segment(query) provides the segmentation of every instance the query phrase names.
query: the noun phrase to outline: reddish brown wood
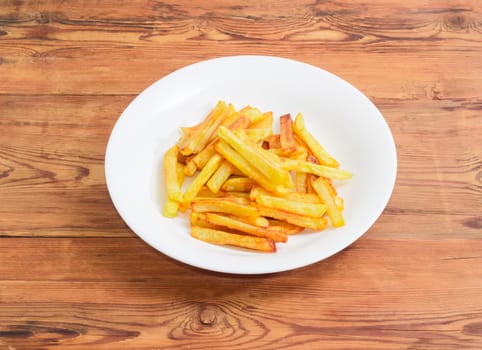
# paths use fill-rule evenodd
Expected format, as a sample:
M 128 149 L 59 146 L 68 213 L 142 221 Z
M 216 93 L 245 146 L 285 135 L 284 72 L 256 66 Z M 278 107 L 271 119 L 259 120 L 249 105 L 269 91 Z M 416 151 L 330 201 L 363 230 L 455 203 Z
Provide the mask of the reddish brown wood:
M 362 2 L 309 1 L 173 1 L 3 1 L 0 5 L 0 350 L 31 349 L 372 349 L 482 349 L 482 190 L 482 101 L 482 3 L 476 0 L 408 1 L 369 0 Z M 331 258 L 308 267 L 280 274 L 242 277 L 206 272 L 176 262 L 147 246 L 128 229 L 115 210 L 106 190 L 103 166 L 106 143 L 115 121 L 133 98 L 154 81 L 182 66 L 204 59 L 235 54 L 275 55 L 301 60 L 333 72 L 360 88 L 381 110 L 393 132 L 398 151 L 398 176 L 394 193 L 383 215 L 359 242 Z

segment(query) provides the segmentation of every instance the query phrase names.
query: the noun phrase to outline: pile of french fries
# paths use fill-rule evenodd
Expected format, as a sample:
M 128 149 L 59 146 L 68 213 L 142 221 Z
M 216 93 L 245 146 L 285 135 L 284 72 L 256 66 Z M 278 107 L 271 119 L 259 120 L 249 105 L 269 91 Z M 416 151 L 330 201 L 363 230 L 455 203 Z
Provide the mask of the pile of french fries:
M 202 122 L 194 126 L 181 128 L 182 134 L 178 142 L 167 151 L 164 158 L 164 168 L 167 193 L 167 201 L 164 208 L 164 215 L 171 218 L 176 217 L 179 211 L 184 212 L 190 210 L 191 234 L 194 238 L 214 244 L 234 246 L 268 252 L 276 252 L 276 243 L 287 243 L 289 235 L 301 232 L 306 228 L 318 231 L 327 227 L 330 222 L 333 227 L 344 226 L 344 219 L 342 213 L 344 204 L 333 185 L 332 180 L 346 180 L 352 177 L 351 173 L 339 168 L 339 164 L 321 145 L 306 128 L 302 114 L 298 113 L 294 121 L 289 114 L 279 117 L 279 133 L 273 133 L 273 112 L 264 113 L 250 105 L 237 111 L 233 105 L 220 100 Z M 192 181 L 188 184 L 185 177 L 191 177 Z

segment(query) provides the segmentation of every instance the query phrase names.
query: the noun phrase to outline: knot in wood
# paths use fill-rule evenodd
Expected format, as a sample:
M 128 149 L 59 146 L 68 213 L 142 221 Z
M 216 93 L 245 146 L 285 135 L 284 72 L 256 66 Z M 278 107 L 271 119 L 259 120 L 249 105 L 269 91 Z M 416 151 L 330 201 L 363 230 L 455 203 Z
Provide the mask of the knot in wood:
M 452 14 L 448 15 L 444 18 L 444 22 L 445 26 L 448 30 L 455 31 L 463 31 L 468 30 L 471 26 L 471 22 L 470 18 L 462 14 L 458 13 L 456 14 Z
M 215 325 L 217 318 L 217 313 L 219 312 L 219 308 L 216 306 L 208 304 L 202 304 L 199 309 L 198 317 L 199 319 L 200 324 L 201 324 L 205 326 L 211 326 Z
M 41 12 L 36 15 L 36 22 L 40 24 L 46 24 L 51 22 L 51 17 L 49 13 Z

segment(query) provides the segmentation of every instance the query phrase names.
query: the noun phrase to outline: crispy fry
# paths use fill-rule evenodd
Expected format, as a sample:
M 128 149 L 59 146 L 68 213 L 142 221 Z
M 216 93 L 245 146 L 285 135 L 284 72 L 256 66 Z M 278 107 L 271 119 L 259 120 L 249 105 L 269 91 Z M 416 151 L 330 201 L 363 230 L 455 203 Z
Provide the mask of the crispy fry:
M 267 113 L 263 113 L 263 116 L 255 122 L 251 123 L 249 126 L 250 129 L 270 129 L 272 134 L 273 117 L 273 113 L 271 112 L 265 112 Z
M 181 189 L 185 178 L 184 167 L 186 166 L 178 162 L 176 165 L 176 170 L 177 178 L 179 185 L 179 186 Z
M 243 115 L 239 115 L 239 113 L 238 113 L 234 115 L 237 119 L 228 121 L 229 122 L 225 124 L 223 123 L 222 125 L 228 128 L 228 129 L 232 131 L 249 128 L 247 127 L 250 126 L 250 122 L 249 118 Z
M 293 127 L 294 132 L 304 141 L 311 151 L 320 162 L 320 163 L 325 165 L 337 168 L 339 164 L 321 145 L 311 133 L 306 129 L 304 119 L 301 113 L 297 113 Z
M 207 186 L 212 192 L 217 193 L 221 188 L 226 181 L 231 175 L 233 171 L 233 167 L 228 161 L 224 160 L 222 163 L 207 183 Z
M 248 177 L 231 177 L 223 184 L 221 190 L 226 191 L 249 192 L 254 185 L 256 185 L 255 181 Z
M 218 127 L 226 117 L 230 111 L 230 110 L 224 101 L 219 101 L 217 105 L 214 108 L 200 124 L 190 128 L 182 128 L 183 135 L 178 143 L 181 154 L 186 155 L 199 153 L 207 144 Z
M 166 188 L 168 199 L 178 202 L 180 202 L 183 200 L 182 195 L 181 188 L 179 184 L 177 173 L 177 155 L 179 150 L 177 145 L 170 148 L 165 154 L 164 159 L 164 169 Z
M 268 139 L 269 149 L 280 149 L 281 147 L 280 134 L 272 134 Z
M 196 169 L 202 169 L 206 164 L 216 153 L 215 148 L 216 140 L 214 140 L 193 157 L 192 160 L 196 167 Z
M 297 148 L 293 134 L 291 114 L 287 114 L 280 117 L 280 139 L 281 149 L 286 152 L 294 152 Z
M 290 190 L 288 188 L 274 183 L 257 169 L 253 166 L 244 158 L 240 155 L 228 144 L 224 142 L 219 142 L 216 146 L 216 150 L 227 160 L 232 164 L 244 174 L 257 182 L 266 189 L 276 193 L 286 193 Z
M 245 199 L 249 201 L 249 193 L 247 192 L 228 191 L 227 191 L 225 192 L 220 192 L 219 191 L 220 197 L 227 198 L 241 198 Z
M 327 208 L 325 204 L 311 203 L 299 202 L 283 198 L 265 195 L 261 195 L 256 198 L 256 202 L 260 205 L 266 207 L 283 210 L 291 213 L 313 217 L 318 218 L 322 216 L 325 212 Z
M 203 186 L 199 191 L 195 198 L 202 197 L 207 197 L 212 198 L 216 197 L 220 197 L 223 195 L 220 193 L 215 193 L 210 190 L 207 186 Z
M 246 176 L 246 174 L 245 174 L 241 171 L 233 164 L 232 163 L 233 167 L 232 174 L 230 175 L 237 176 Z
M 262 251 L 269 252 L 276 252 L 276 246 L 273 240 L 262 237 L 257 237 L 246 235 L 242 235 L 214 229 L 196 226 L 193 225 L 191 235 L 195 238 L 207 242 L 220 245 L 229 245 Z
M 336 206 L 341 213 L 344 209 L 344 201 L 342 197 L 336 196 L 334 197 Z
M 257 208 L 253 206 L 245 204 L 238 203 L 228 198 L 219 198 L 197 198 L 191 203 L 193 211 L 202 212 L 214 212 L 230 214 L 235 216 L 244 217 L 259 217 L 260 215 Z
M 302 193 L 306 193 L 307 191 L 307 174 L 302 172 L 295 172 L 295 190 L 298 192 Z
M 166 202 L 163 213 L 164 216 L 171 218 L 176 217 L 179 209 L 179 202 L 169 199 Z
M 290 188 L 294 188 L 289 172 L 285 170 L 273 161 L 276 156 L 271 154 L 254 143 L 246 137 L 242 139 L 239 135 L 243 133 L 235 134 L 225 128 L 220 127 L 218 131 L 218 135 L 222 140 L 226 142 L 237 152 L 253 166 L 257 169 L 267 178 L 274 183 Z
M 293 192 L 289 192 L 282 195 L 277 196 L 290 201 L 297 202 L 311 203 L 318 204 L 322 204 L 322 202 L 318 195 L 310 193 Z M 259 186 L 256 186 L 251 189 L 250 194 L 250 200 L 256 201 L 259 197 L 263 195 L 268 196 L 273 196 L 276 195 L 266 190 Z
M 188 177 L 192 176 L 196 173 L 197 169 L 197 167 L 193 159 L 194 158 L 192 158 L 188 160 L 186 166 L 185 164 L 184 170 L 185 176 L 189 176 Z
M 312 183 L 313 187 L 323 202 L 327 207 L 327 213 L 330 219 L 331 223 L 334 227 L 339 227 L 344 225 L 344 219 L 341 213 L 338 209 L 336 203 L 335 198 L 332 194 L 329 188 L 329 185 L 323 177 L 320 177 Z
M 270 230 L 278 231 L 284 233 L 288 235 L 291 235 L 299 233 L 303 231 L 304 227 L 299 226 L 291 224 L 287 222 L 274 219 L 269 219 L 269 224 Z
M 231 229 L 257 236 L 262 237 L 270 238 L 276 242 L 287 242 L 287 235 L 279 231 L 273 231 L 269 228 L 264 228 L 250 224 L 240 219 L 221 215 L 213 213 L 207 213 L 206 216 L 207 221 L 212 224 L 222 226 Z
M 263 119 L 264 115 L 258 108 L 255 108 L 248 106 L 239 111 L 240 114 L 245 116 L 248 117 L 251 123 L 252 124 L 256 123 L 260 120 Z
M 219 154 L 215 154 L 206 165 L 191 183 L 186 190 L 183 197 L 183 201 L 186 206 L 188 206 L 201 189 L 220 165 L 223 159 Z
M 305 161 L 295 160 L 285 158 L 283 162 L 284 166 L 286 170 L 293 170 L 299 172 L 303 172 L 338 180 L 345 180 L 350 179 L 353 175 L 352 173 L 345 170 L 340 169 L 329 166 L 321 165 Z
M 266 139 L 269 138 L 273 131 L 269 128 L 257 128 L 255 129 L 246 129 L 245 132 L 249 139 L 257 143 Z
M 220 229 L 220 226 L 212 224 L 208 222 L 206 217 L 206 213 L 195 212 L 191 212 L 190 216 L 190 220 L 191 226 L 198 226 L 216 229 Z
M 263 216 L 276 219 L 287 222 L 294 225 L 313 229 L 320 230 L 325 229 L 327 225 L 327 221 L 324 217 L 319 218 L 315 218 L 307 216 L 292 213 L 282 210 L 262 206 L 258 206 L 259 213 Z

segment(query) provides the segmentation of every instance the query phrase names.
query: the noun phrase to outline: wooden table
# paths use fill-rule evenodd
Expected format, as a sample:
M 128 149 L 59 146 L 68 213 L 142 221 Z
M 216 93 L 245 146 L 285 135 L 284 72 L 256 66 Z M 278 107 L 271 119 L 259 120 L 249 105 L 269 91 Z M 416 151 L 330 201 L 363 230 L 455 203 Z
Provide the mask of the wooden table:
M 370 0 L 359 2 L 287 0 L 283 1 L 2 1 L 0 7 L 0 349 L 301 349 L 482 349 L 482 112 L 482 2 L 475 0 L 407 1 Z M 151 83 L 177 68 L 208 58 L 241 54 L 278 55 L 310 63 L 335 73 L 361 89 L 381 110 L 392 130 L 397 146 L 399 167 L 396 188 L 384 213 L 372 228 L 353 245 L 325 261 L 290 272 L 246 277 L 206 272 L 174 261 L 151 248 L 126 227 L 111 203 L 104 180 L 104 156 L 107 139 L 116 120 L 133 98 Z

